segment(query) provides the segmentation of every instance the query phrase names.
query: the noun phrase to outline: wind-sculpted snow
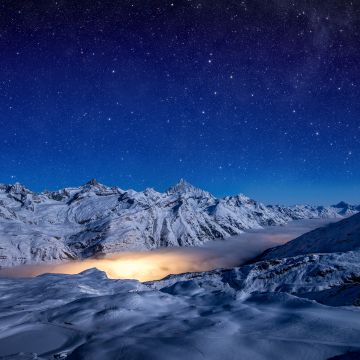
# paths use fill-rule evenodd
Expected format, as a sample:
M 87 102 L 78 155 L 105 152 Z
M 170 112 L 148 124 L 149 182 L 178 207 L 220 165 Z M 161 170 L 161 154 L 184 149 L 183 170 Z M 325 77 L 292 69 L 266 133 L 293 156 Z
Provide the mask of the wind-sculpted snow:
M 149 188 L 140 193 L 132 190 L 125 191 L 116 187 L 107 187 L 93 180 L 83 186 L 76 188 L 67 188 L 53 192 L 34 193 L 20 184 L 10 185 L 0 185 L 0 267 L 29 263 L 46 262 L 85 258 L 95 255 L 128 251 L 153 249 L 161 247 L 190 246 L 200 245 L 210 240 L 221 239 L 242 233 L 244 230 L 260 228 L 264 226 L 284 224 L 292 220 L 319 218 L 340 218 L 357 212 L 358 208 L 342 203 L 332 207 L 293 206 L 295 207 L 266 206 L 243 195 L 221 198 L 216 198 L 209 193 L 194 187 L 183 180 L 163 194 Z
M 316 253 L 266 260 L 226 270 L 218 270 L 169 276 L 162 280 L 143 283 L 133 280 L 109 280 L 104 273 L 92 268 L 78 275 L 48 274 L 28 279 L 14 279 L 0 278 L 0 359 L 24 359 L 149 360 L 205 359 L 214 360 L 251 359 L 308 360 L 345 359 L 347 352 L 356 358 L 360 351 L 360 251 L 355 240 L 359 232 L 359 216 L 355 215 L 344 224 L 344 220 L 333 225 L 331 231 L 326 230 L 318 241 L 324 246 L 333 242 L 333 233 L 346 235 L 350 230 L 354 240 L 346 250 L 324 253 Z M 307 234 L 310 242 L 311 234 L 317 234 L 320 230 Z
M 316 258 L 289 259 L 278 264 L 266 262 L 226 271 L 215 271 L 207 273 L 195 273 L 172 277 L 162 281 L 142 284 L 131 280 L 108 280 L 104 274 L 96 270 L 89 270 L 79 275 L 45 275 L 30 279 L 0 279 L 0 358 L 5 359 L 44 359 L 129 360 L 144 360 L 208 359 L 212 360 L 241 358 L 258 360 L 271 359 L 295 359 L 324 360 L 347 352 L 360 350 L 360 314 L 356 307 L 329 307 L 308 299 L 331 287 L 343 278 L 339 274 L 329 283 L 330 275 L 317 274 L 309 285 L 306 280 L 312 278 L 312 272 L 332 266 L 329 259 L 322 259 L 320 267 L 316 267 Z M 345 266 L 343 280 L 352 271 L 346 265 L 349 259 L 336 259 L 336 264 Z M 335 305 L 343 305 L 343 299 Z
M 331 303 L 334 299 L 326 296 L 326 290 L 336 292 L 339 305 L 360 305 L 360 265 L 358 260 L 360 255 L 359 251 L 351 251 L 345 253 L 323 254 L 316 254 L 278 259 L 267 260 L 236 268 L 225 270 L 216 270 L 204 273 L 191 273 L 170 276 L 157 282 L 148 283 L 152 287 L 176 295 L 189 291 L 206 293 L 209 289 L 222 291 L 225 287 L 237 292 L 237 296 L 245 298 L 254 293 L 283 292 L 316 299 L 323 303 Z M 350 299 L 346 295 L 350 284 L 352 287 L 353 293 Z

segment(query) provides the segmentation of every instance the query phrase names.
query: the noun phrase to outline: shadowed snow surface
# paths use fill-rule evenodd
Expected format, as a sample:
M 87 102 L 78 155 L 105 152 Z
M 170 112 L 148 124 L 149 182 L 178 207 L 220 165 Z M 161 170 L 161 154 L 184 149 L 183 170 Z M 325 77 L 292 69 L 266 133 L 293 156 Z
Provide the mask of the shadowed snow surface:
M 292 242 L 297 247 L 298 238 L 276 249 L 280 254 L 283 248 L 289 249 L 289 256 L 269 259 L 232 269 L 170 276 L 162 280 L 143 283 L 133 280 L 109 280 L 102 271 L 91 269 L 77 275 L 47 274 L 28 279 L 16 279 L 0 278 L 0 358 L 5 359 L 81 359 L 160 360 L 193 359 L 227 360 L 304 359 L 315 360 L 356 358 L 360 351 L 360 252 L 357 238 L 359 217 L 355 216 L 313 233 L 324 235 L 320 238 L 304 236 L 310 251 L 292 256 L 290 251 Z M 344 232 L 353 234 L 349 237 L 350 247 L 343 248 L 343 243 L 336 240 L 345 236 Z M 327 252 L 313 253 L 314 249 L 327 249 Z
M 35 353 L 41 358 L 51 359 L 55 356 L 66 356 L 70 359 L 232 359 L 253 359 L 325 359 L 351 351 L 360 351 L 360 313 L 358 307 L 360 299 L 360 268 L 358 264 L 359 252 L 351 252 L 340 254 L 316 255 L 266 261 L 233 269 L 171 276 L 161 281 L 142 283 L 132 280 L 108 280 L 103 272 L 93 269 L 77 275 L 61 275 L 49 274 L 29 279 L 0 279 L 0 355 L 8 359 L 21 359 L 13 355 L 20 352 Z M 336 291 L 336 296 L 329 297 L 326 291 Z

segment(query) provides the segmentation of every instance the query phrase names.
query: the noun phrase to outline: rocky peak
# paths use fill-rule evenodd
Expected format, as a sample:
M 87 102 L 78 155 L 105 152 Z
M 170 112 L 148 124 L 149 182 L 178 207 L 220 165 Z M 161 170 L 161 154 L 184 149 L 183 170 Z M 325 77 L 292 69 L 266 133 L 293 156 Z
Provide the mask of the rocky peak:
M 189 192 L 202 191 L 202 190 L 195 187 L 184 179 L 182 177 L 178 182 L 167 190 L 168 193 L 184 193 Z
M 350 205 L 347 203 L 343 201 L 340 201 L 338 204 L 334 205 L 333 206 L 333 207 L 338 208 L 348 208 Z
M 98 186 L 99 185 L 98 181 L 94 178 L 93 178 L 84 185 L 94 186 Z
M 86 191 L 91 190 L 97 192 L 107 192 L 111 190 L 112 189 L 100 183 L 94 178 L 90 180 L 81 187 L 82 191 Z
M 241 193 L 233 196 L 228 197 L 231 198 L 238 200 L 241 203 L 247 203 L 254 200 L 252 200 L 252 199 L 245 195 Z
M 6 192 L 13 194 L 20 194 L 24 195 L 32 193 L 32 192 L 23 185 L 21 183 L 17 182 L 11 185 L 6 185 Z

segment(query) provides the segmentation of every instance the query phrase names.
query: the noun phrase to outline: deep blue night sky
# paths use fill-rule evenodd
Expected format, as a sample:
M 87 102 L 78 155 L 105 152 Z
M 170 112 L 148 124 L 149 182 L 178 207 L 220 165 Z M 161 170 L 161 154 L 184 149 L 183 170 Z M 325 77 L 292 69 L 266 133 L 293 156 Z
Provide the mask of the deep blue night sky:
M 330 203 L 342 200 L 360 203 L 360 5 L 352 1 L 287 1 L 283 0 L 215 1 L 196 0 L 140 1 L 1 1 L 0 28 L 0 182 L 12 183 L 18 181 L 35 190 L 51 189 L 79 185 L 94 177 L 104 184 L 140 190 L 150 186 L 162 191 L 182 177 L 216 195 L 243 193 L 267 203 Z

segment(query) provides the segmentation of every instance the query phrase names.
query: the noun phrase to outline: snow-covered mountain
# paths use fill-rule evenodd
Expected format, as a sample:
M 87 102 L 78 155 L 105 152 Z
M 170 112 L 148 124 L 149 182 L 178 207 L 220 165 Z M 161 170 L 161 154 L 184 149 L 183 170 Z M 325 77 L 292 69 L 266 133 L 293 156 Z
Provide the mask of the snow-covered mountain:
M 132 280 L 110 280 L 100 271 L 90 269 L 78 275 L 48 274 L 29 279 L 12 279 L 0 278 L 0 292 L 2 296 L 0 304 L 0 356 L 4 359 L 112 359 L 191 359 L 230 360 L 238 357 L 257 360 L 272 359 L 320 360 L 339 359 L 358 359 L 360 355 L 360 266 L 359 262 L 360 214 L 325 227 L 302 236 L 306 254 L 296 256 L 298 239 L 277 248 L 280 258 L 267 259 L 243 266 L 230 269 L 170 276 L 162 280 L 142 283 Z
M 275 259 L 317 253 L 339 253 L 351 251 L 360 251 L 360 214 L 357 214 L 342 220 L 314 230 L 303 235 L 283 245 L 268 250 L 259 258 L 264 260 Z
M 205 191 L 197 188 L 182 180 L 162 194 L 150 188 L 140 192 L 105 186 L 92 179 L 83 186 L 63 189 L 58 191 L 35 193 L 20 184 L 8 185 L 0 184 L 0 266 L 10 266 L 23 263 L 83 258 L 98 254 L 113 253 L 128 250 L 141 250 L 162 247 L 200 245 L 209 240 L 220 239 L 248 230 L 270 225 L 280 225 L 296 219 L 327 218 L 343 217 L 357 212 L 359 208 L 343 203 L 329 207 L 299 205 L 291 207 L 279 206 L 268 206 L 242 195 L 217 198 Z
M 201 273 L 190 273 L 179 275 L 173 275 L 156 282 L 148 282 L 153 287 L 172 294 L 180 294 L 190 289 L 194 293 L 204 292 L 210 289 L 222 291 L 226 286 L 237 292 L 237 296 L 246 298 L 254 293 L 286 292 L 301 297 L 312 299 L 322 303 L 335 306 L 348 305 L 360 306 L 360 213 L 350 217 L 309 232 L 283 245 L 268 250 L 261 256 L 254 260 L 254 262 L 244 266 L 226 270 L 217 270 Z

